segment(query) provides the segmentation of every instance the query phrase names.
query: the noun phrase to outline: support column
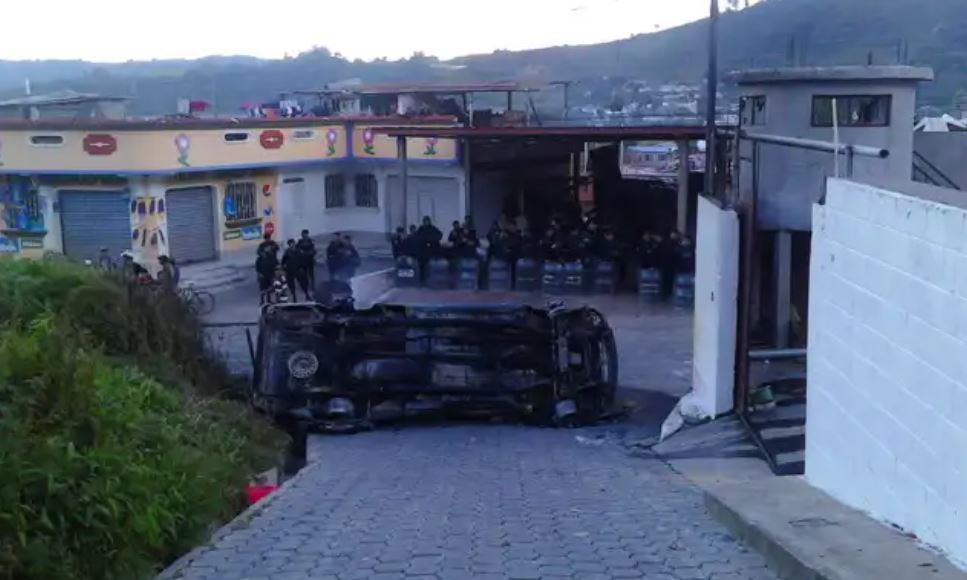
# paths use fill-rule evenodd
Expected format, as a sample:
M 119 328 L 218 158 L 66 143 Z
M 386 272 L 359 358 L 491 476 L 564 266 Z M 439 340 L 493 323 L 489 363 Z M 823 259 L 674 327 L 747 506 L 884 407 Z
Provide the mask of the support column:
M 792 253 L 792 239 L 791 232 L 787 230 L 776 231 L 775 239 L 776 304 L 776 331 L 775 342 L 776 348 L 783 349 L 788 347 L 791 327 L 791 285 L 792 271 L 791 267 Z
M 398 171 L 401 184 L 403 212 L 403 223 L 405 228 L 410 223 L 408 219 L 408 157 L 406 137 L 400 136 L 397 139 L 399 171 Z
M 461 144 L 461 148 L 464 176 L 464 216 L 473 216 L 473 202 L 474 198 L 472 188 L 471 143 L 469 139 L 464 139 Z
M 682 140 L 677 142 L 679 159 L 678 183 L 677 204 L 677 231 L 682 234 L 686 234 L 688 227 L 689 187 L 689 141 Z

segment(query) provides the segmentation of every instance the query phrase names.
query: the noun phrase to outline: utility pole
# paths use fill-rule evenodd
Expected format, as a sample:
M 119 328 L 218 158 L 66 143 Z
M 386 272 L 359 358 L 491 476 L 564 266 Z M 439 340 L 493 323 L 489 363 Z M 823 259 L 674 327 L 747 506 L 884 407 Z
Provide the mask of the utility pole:
M 707 85 L 706 138 L 706 152 L 704 190 L 706 195 L 714 196 L 715 170 L 717 93 L 718 79 L 718 27 L 719 11 L 718 0 L 711 0 L 710 5 Z

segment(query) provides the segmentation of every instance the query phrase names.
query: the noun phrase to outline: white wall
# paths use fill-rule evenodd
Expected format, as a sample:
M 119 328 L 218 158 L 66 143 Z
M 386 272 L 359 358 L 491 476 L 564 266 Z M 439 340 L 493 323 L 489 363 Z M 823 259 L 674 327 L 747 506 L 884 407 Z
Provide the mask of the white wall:
M 739 241 L 739 225 L 736 213 L 731 210 L 724 210 L 707 198 L 699 196 L 697 215 L 695 303 L 693 350 L 693 389 L 689 402 L 697 406 L 701 417 L 715 417 L 730 411 L 733 406 L 733 395 L 737 313 Z
M 929 544 L 939 546 L 961 562 L 967 562 L 967 211 L 962 201 L 956 206 L 927 199 L 955 199 L 952 191 L 916 184 L 902 185 L 911 195 L 843 180 L 829 180 L 826 205 L 814 208 L 808 364 L 808 406 L 806 474 L 809 481 L 841 500 L 910 531 Z

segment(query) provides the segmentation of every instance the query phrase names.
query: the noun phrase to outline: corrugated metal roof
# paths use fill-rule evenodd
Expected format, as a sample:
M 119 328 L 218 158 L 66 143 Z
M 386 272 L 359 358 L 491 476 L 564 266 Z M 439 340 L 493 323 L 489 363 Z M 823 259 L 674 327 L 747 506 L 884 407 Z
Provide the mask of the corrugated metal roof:
M 31 95 L 0 101 L 0 107 L 18 107 L 35 106 L 58 105 L 79 104 L 83 103 L 105 101 L 125 101 L 130 100 L 130 97 L 111 96 L 105 96 L 89 93 L 79 93 L 68 90 L 59 92 L 40 95 Z

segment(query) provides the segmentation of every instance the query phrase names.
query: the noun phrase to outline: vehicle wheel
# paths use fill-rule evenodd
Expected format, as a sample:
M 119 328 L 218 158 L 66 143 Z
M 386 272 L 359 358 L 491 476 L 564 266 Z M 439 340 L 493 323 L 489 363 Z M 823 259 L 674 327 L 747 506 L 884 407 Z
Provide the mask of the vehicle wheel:
M 579 419 L 582 424 L 588 424 L 593 423 L 614 406 L 617 386 L 618 367 L 616 343 L 612 332 L 608 331 L 603 333 L 597 344 L 595 351 L 594 370 L 595 377 L 598 384 L 596 388 L 586 389 L 580 393 L 577 400 Z
M 210 292 L 206 291 L 195 291 L 193 298 L 189 303 L 197 316 L 205 316 L 212 313 L 215 309 L 216 303 L 214 295 Z

